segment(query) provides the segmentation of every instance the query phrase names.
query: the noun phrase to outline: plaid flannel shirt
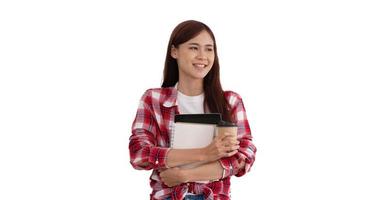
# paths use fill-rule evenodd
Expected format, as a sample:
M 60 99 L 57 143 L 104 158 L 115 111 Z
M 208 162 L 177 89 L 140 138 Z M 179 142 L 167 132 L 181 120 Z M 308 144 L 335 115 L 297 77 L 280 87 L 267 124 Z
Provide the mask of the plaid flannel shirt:
M 224 169 L 224 177 L 219 180 L 205 184 L 193 182 L 189 183 L 185 183 L 174 187 L 169 187 L 162 182 L 159 175 L 159 169 L 167 168 L 166 163 L 167 154 L 169 150 L 169 136 L 173 126 L 175 114 L 179 114 L 177 103 L 177 89 L 174 87 L 160 88 L 147 90 L 142 97 L 139 104 L 135 119 L 132 125 L 132 134 L 129 143 L 130 163 L 135 169 L 144 170 L 153 170 L 150 180 L 150 184 L 153 190 L 150 195 L 150 199 L 165 199 L 170 196 L 174 200 L 178 200 L 183 199 L 188 192 L 196 194 L 204 194 L 206 200 L 216 199 L 219 200 L 225 200 L 230 199 L 230 176 L 242 176 L 250 170 L 255 160 L 256 148 L 252 142 L 252 138 L 248 121 L 242 99 L 237 93 L 230 91 L 225 91 L 224 94 L 228 102 L 231 106 L 232 117 L 236 120 L 238 127 L 238 139 L 240 142 L 240 147 L 238 153 L 230 157 L 221 158 L 219 161 Z M 240 170 L 239 161 L 245 160 L 245 167 Z M 148 166 L 143 164 L 148 162 Z

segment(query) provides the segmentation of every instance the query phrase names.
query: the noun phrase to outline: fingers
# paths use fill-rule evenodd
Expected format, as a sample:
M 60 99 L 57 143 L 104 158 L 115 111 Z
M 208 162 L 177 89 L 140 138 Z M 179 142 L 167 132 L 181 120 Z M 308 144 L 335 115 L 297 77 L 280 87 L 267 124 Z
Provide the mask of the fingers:
M 228 137 L 226 138 L 223 140 L 222 139 L 222 144 L 225 146 L 233 146 L 238 145 L 240 144 L 240 140 L 239 142 L 236 138 Z
M 238 145 L 233 145 L 235 146 L 226 147 L 228 148 L 228 152 L 237 150 L 241 147 Z
M 240 147 L 239 145 L 235 145 L 231 146 L 225 146 L 223 152 L 225 158 L 225 153 L 227 157 L 229 157 L 231 153 L 233 155 L 238 152 L 238 151 Z
M 228 145 L 230 145 L 237 144 L 238 142 L 237 136 L 236 135 L 231 133 L 226 132 L 222 134 L 218 134 L 214 139 L 215 141 L 219 141 Z
M 240 161 L 239 159 L 239 163 L 238 166 L 239 170 L 243 169 L 245 165 L 245 161 L 243 160 Z
M 169 187 L 172 187 L 179 184 L 181 183 L 177 180 L 175 175 L 173 175 L 177 172 L 174 170 L 180 169 L 176 167 L 168 169 L 167 169 L 159 173 L 161 179 L 163 183 Z
M 236 136 L 230 133 L 226 133 L 225 135 L 220 134 L 215 137 L 212 143 L 208 146 L 207 147 L 207 151 L 211 161 L 216 160 L 223 157 L 229 157 L 237 153 L 239 148 L 240 148 L 240 141 L 238 141 Z
M 220 136 L 222 139 L 226 137 L 236 137 L 236 133 L 228 132 L 223 132 L 219 134 L 216 136 Z
M 222 139 L 220 140 L 229 140 L 230 139 L 237 140 L 237 136 L 235 135 L 225 135 L 227 136 L 222 136 Z
M 237 144 L 238 145 L 233 145 L 227 146 L 223 144 L 219 143 L 218 143 L 214 145 L 216 146 L 215 147 L 210 153 L 209 151 L 209 155 L 214 155 L 212 156 L 211 157 L 211 161 L 217 160 L 223 157 L 228 157 L 232 155 L 233 155 L 239 151 L 237 150 L 241 147 Z
M 234 150 L 234 151 L 227 153 L 226 153 L 225 157 L 229 157 L 235 155 L 238 151 L 239 150 Z
M 230 137 L 225 138 L 227 139 L 222 140 L 219 144 L 224 147 L 225 147 L 227 151 L 232 151 L 240 148 L 240 140 L 239 142 L 236 138 Z

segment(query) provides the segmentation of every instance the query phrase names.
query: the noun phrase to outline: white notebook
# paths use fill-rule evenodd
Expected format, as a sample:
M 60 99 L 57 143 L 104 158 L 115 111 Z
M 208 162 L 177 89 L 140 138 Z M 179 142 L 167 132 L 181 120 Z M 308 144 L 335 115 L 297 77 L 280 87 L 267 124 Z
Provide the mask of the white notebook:
M 213 114 L 180 114 L 175 116 L 174 129 L 170 137 L 170 147 L 174 149 L 187 149 L 200 148 L 205 147 L 211 143 L 214 137 L 215 132 L 215 128 L 221 119 L 220 114 L 211 113 Z
M 175 149 L 189 149 L 200 148 L 205 147 L 211 143 L 214 137 L 215 127 L 217 125 L 209 124 L 202 124 L 192 123 L 180 122 L 175 124 L 175 129 L 171 138 L 170 139 L 171 143 L 171 147 Z
M 220 114 L 216 113 L 210 114 L 181 114 L 175 116 L 174 130 L 170 136 L 170 147 L 174 149 L 187 149 L 202 148 L 207 146 L 211 143 L 214 138 L 215 134 L 215 129 L 221 118 Z M 186 168 L 193 168 L 205 163 L 195 163 L 181 166 L 179 167 Z M 202 183 L 207 183 L 210 181 L 196 181 Z

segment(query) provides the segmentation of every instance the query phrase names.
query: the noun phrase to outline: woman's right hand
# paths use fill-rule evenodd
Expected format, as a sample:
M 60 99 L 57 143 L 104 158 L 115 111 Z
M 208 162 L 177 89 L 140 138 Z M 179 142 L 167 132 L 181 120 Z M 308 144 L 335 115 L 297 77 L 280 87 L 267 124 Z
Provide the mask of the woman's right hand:
M 212 143 L 203 149 L 207 161 L 210 162 L 218 160 L 221 158 L 225 157 L 229 157 L 237 153 L 240 146 L 239 147 L 239 142 L 235 134 L 227 132 L 226 132 L 216 136 L 213 140 Z

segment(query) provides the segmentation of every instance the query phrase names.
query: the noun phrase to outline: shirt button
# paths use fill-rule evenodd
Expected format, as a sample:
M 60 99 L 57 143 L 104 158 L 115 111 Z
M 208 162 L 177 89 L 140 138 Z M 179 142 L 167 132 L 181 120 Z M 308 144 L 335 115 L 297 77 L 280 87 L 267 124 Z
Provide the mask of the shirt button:
M 158 161 L 155 161 L 156 166 L 158 163 Z

